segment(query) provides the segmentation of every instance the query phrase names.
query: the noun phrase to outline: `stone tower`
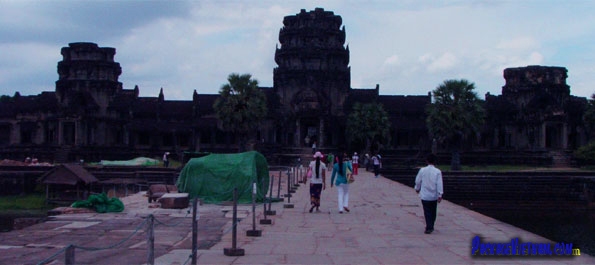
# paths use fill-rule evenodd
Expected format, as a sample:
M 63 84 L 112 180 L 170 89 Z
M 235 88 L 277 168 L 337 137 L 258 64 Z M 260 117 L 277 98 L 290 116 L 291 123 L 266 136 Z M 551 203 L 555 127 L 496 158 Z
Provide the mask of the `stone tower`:
M 57 126 L 50 125 L 50 130 L 57 130 L 57 139 L 59 144 L 68 146 L 103 145 L 108 140 L 106 119 L 109 115 L 108 107 L 114 95 L 122 91 L 122 84 L 118 82 L 118 78 L 122 71 L 119 63 L 114 61 L 115 49 L 99 47 L 96 43 L 70 43 L 68 47 L 63 47 L 61 51 L 63 58 L 57 65 L 59 78 L 56 82 L 56 95 L 60 116 Z
M 502 89 L 502 97 L 513 106 L 516 112 L 509 123 L 508 134 L 512 137 L 510 145 L 534 149 L 566 149 L 570 133 L 569 122 L 570 114 L 567 108 L 571 103 L 570 87 L 566 84 L 567 74 L 567 69 L 563 67 L 535 66 L 526 66 L 528 67 L 508 68 L 504 70 L 504 78 L 506 82 Z
M 289 128 L 287 142 L 296 146 L 310 146 L 312 142 L 317 141 L 318 146 L 324 146 L 331 136 L 336 134 L 325 129 L 330 127 L 337 128 L 331 124 L 335 118 L 344 116 L 343 105 L 350 90 L 349 48 L 345 46 L 345 28 L 342 24 L 342 18 L 330 11 L 326 11 L 321 8 L 317 8 L 307 13 L 303 8 L 299 14 L 285 17 L 279 35 L 279 41 L 282 47 L 276 49 L 275 60 L 278 65 L 274 70 L 274 89 L 279 98 L 283 114 L 291 119 L 288 123 Z
M 110 98 L 118 92 L 122 90 L 122 84 L 118 82 L 118 78 L 122 71 L 119 63 L 114 62 L 114 56 L 116 52 L 115 48 L 101 47 L 94 43 L 89 43 L 81 42 L 79 43 L 70 43 L 68 47 L 63 47 L 61 51 L 63 58 L 58 64 L 58 70 L 59 78 L 56 82 L 56 95 L 60 106 L 66 113 L 94 113 L 94 115 L 105 115 Z

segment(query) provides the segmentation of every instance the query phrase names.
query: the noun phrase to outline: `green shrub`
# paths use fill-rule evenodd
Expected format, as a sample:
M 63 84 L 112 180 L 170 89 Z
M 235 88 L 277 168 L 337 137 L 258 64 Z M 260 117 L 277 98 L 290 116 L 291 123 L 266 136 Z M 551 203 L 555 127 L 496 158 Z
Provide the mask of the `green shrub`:
M 30 195 L 8 196 L 4 196 L 0 197 L 0 210 L 23 210 L 38 209 L 42 209 L 47 207 L 45 203 L 45 198 L 43 194 L 28 194 Z
M 592 141 L 586 145 L 579 148 L 574 152 L 574 156 L 583 164 L 595 164 L 595 141 Z

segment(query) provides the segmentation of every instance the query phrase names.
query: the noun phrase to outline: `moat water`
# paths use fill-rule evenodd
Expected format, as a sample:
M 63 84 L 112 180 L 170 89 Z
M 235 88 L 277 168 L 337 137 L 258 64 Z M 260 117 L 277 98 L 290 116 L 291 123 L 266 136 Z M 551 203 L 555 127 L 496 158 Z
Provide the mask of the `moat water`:
M 567 209 L 553 209 L 546 207 L 539 207 L 538 201 L 533 209 L 515 209 L 511 207 L 510 209 L 492 209 L 483 207 L 479 208 L 475 207 L 469 207 L 468 203 L 463 202 L 459 202 L 460 205 L 485 215 L 515 226 L 544 237 L 555 242 L 573 243 L 573 248 L 579 248 L 581 253 L 585 253 L 595 256 L 595 209 L 588 210 L 584 209 L 578 210 L 569 208 Z
M 573 248 L 579 248 L 581 253 L 585 253 L 595 256 L 595 208 L 588 209 L 587 202 L 567 202 L 553 198 L 543 198 L 530 201 L 524 200 L 521 205 L 513 201 L 524 191 L 519 191 L 519 194 L 508 194 L 511 196 L 501 197 L 497 197 L 500 199 L 491 201 L 484 199 L 492 196 L 485 196 L 480 200 L 471 201 L 462 199 L 457 200 L 446 198 L 452 202 L 477 212 L 536 234 L 555 242 L 573 243 Z M 456 190 L 451 187 L 447 187 L 445 182 L 445 190 L 448 189 L 452 197 L 463 198 L 468 197 L 464 190 Z M 404 179 L 397 177 L 392 180 L 399 179 L 404 182 L 398 181 L 405 185 L 412 186 L 412 179 L 408 177 Z M 491 190 L 486 193 L 494 192 L 494 197 L 498 196 L 497 191 Z M 551 189 L 556 189 L 556 187 L 547 187 Z M 460 194 L 451 194 L 454 192 Z

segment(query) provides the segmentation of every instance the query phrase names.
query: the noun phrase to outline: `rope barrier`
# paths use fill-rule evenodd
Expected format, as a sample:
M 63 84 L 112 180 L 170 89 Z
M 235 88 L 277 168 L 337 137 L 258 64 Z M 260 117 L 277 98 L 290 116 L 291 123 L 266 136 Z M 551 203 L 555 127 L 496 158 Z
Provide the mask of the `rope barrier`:
M 133 236 L 147 223 L 149 219 L 145 219 L 142 223 L 137 226 L 134 232 L 133 232 L 128 236 L 119 242 L 116 243 L 106 247 L 87 247 L 74 245 L 74 247 L 82 250 L 89 251 L 93 251 L 104 250 L 114 248 L 120 245 L 129 240 Z
M 73 245 L 68 245 L 67 247 L 63 248 L 51 256 L 43 260 L 38 263 L 37 264 L 37 265 L 41 265 L 49 263 L 52 260 L 59 255 L 65 252 L 67 248 Z
M 143 228 L 152 218 L 155 223 L 168 227 L 175 227 L 181 225 L 191 212 L 187 211 L 186 215 L 180 221 L 173 224 L 168 224 L 156 218 L 151 214 L 144 221 L 140 223 L 130 235 L 116 243 L 103 247 L 88 247 L 71 244 L 61 249 L 49 257 L 36 264 L 41 265 L 48 264 L 58 256 L 66 252 L 70 248 L 77 248 L 86 251 L 95 251 L 112 249 L 118 247 L 129 240 Z M 281 172 L 286 172 L 288 184 L 292 179 L 290 175 L 291 167 L 287 166 L 276 166 L 268 168 L 271 171 L 279 171 L 279 185 L 280 183 Z M 222 235 L 226 235 L 232 231 L 238 226 L 242 219 L 236 218 L 230 227 L 222 231 Z M 241 190 L 234 187 L 236 190 L 236 194 L 235 198 L 241 197 L 244 193 L 248 192 L 252 193 L 253 186 L 249 186 Z M 226 194 L 233 193 L 233 188 L 227 191 L 218 194 Z M 263 195 L 265 197 L 261 203 L 266 206 L 267 201 L 266 194 Z M 192 253 L 183 264 L 187 264 L 192 258 Z M 264 179 L 259 182 L 259 187 L 264 187 Z M 205 247 L 211 243 L 202 243 L 199 247 Z M 274 177 L 273 175 L 268 177 Z M 207 200 L 208 198 L 202 198 Z M 272 198 L 268 198 L 270 201 Z M 251 213 L 255 215 L 255 212 Z

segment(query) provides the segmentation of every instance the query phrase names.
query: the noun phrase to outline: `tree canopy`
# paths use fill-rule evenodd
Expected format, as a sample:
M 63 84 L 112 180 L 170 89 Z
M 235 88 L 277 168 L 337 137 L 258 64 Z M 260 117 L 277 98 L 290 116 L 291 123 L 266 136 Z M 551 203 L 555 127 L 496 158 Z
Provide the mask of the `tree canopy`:
M 460 169 L 459 150 L 462 140 L 473 134 L 479 132 L 484 122 L 485 112 L 475 91 L 475 85 L 464 79 L 459 80 L 446 80 L 433 91 L 433 103 L 427 106 L 427 124 L 430 131 L 430 135 L 439 142 L 446 143 L 453 154 L 451 165 L 452 169 L 456 170 Z
M 592 130 L 595 129 L 595 94 L 593 94 L 588 102 L 587 107 L 584 114 L 583 115 L 583 120 L 585 124 L 585 125 L 590 131 L 594 131 Z
M 374 147 L 378 147 L 382 144 L 388 144 L 390 141 L 390 130 L 391 124 L 389 120 L 389 117 L 382 104 L 378 103 L 366 103 L 368 104 L 355 103 L 352 110 L 349 114 L 347 120 L 346 137 L 351 147 L 357 150 L 363 148 L 370 151 L 379 151 L 377 150 L 370 150 Z
M 222 86 L 219 92 L 220 96 L 214 103 L 214 108 L 223 130 L 236 133 L 240 138 L 240 151 L 244 151 L 247 141 L 248 133 L 257 128 L 262 120 L 266 117 L 267 111 L 266 98 L 264 94 L 258 87 L 258 81 L 252 78 L 251 74 L 245 74 L 241 75 L 233 73 L 228 76 L 228 83 Z

